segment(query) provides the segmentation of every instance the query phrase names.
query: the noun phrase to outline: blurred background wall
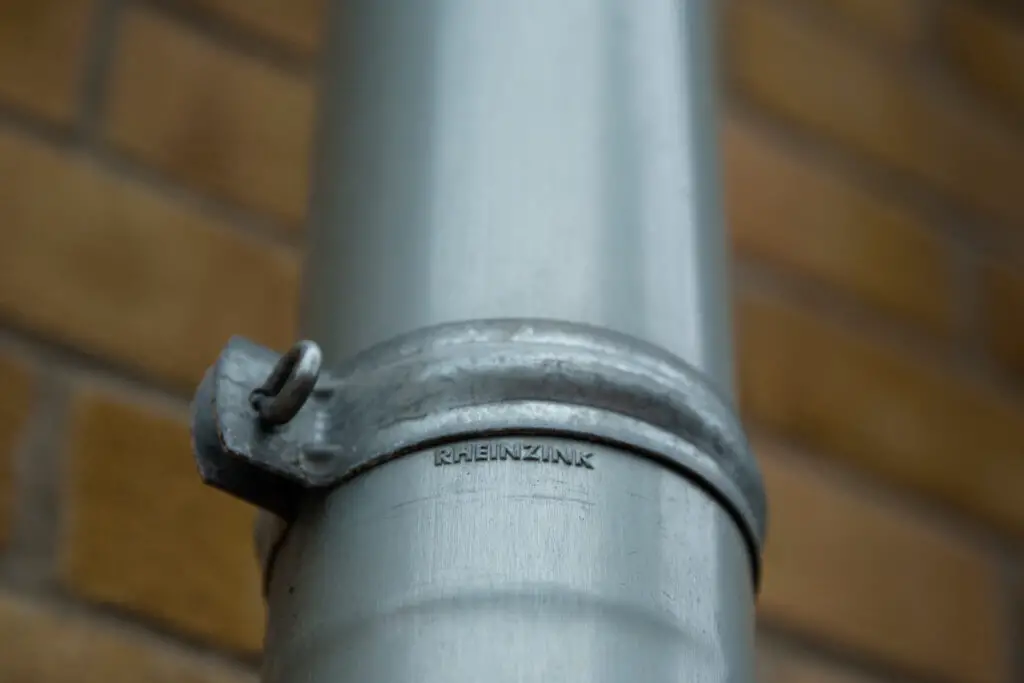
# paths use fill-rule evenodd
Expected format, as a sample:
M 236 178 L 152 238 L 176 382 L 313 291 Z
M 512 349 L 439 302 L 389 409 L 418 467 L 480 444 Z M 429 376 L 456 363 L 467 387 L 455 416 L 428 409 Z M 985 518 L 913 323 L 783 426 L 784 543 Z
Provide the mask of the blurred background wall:
M 742 409 L 768 478 L 773 516 L 760 606 L 764 679 L 767 683 L 888 682 L 1006 683 L 1024 681 L 1024 143 L 1024 14 L 1007 0 L 734 0 L 723 4 L 723 138 L 730 223 L 736 256 L 736 309 Z M 190 453 L 186 409 L 192 389 L 230 334 L 243 334 L 283 350 L 294 338 L 320 0 L 0 0 L 0 680 L 25 682 L 120 681 L 230 682 L 252 680 L 264 619 L 250 546 L 250 509 L 200 485 Z

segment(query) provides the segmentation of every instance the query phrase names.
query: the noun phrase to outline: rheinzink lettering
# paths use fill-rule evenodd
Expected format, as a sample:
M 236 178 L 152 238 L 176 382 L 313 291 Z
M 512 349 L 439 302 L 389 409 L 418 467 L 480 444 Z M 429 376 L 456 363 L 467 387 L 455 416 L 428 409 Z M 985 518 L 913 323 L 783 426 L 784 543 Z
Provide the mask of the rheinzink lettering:
M 546 463 L 571 467 L 595 469 L 592 461 L 593 452 L 579 449 L 566 445 L 554 445 L 523 440 L 502 440 L 500 441 L 487 441 L 440 447 L 434 450 L 434 462 L 436 466 L 452 465 L 466 463 L 492 461 L 511 461 Z

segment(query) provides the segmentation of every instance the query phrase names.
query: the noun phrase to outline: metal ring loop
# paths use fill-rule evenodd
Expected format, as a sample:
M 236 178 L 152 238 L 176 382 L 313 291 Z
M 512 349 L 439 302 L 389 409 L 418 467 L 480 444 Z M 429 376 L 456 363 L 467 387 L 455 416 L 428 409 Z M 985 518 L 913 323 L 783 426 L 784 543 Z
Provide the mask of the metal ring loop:
M 315 342 L 305 340 L 297 343 L 284 355 L 280 358 L 265 382 L 251 393 L 250 402 L 263 422 L 272 425 L 283 425 L 293 419 L 311 395 L 319 376 L 322 362 L 322 352 Z

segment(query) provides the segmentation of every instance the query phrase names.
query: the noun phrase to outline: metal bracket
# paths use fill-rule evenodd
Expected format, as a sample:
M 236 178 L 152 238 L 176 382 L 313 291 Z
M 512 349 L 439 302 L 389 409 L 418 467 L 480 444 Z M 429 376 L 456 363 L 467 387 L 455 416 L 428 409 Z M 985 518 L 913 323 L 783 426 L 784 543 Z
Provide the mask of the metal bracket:
M 289 517 L 300 491 L 311 486 L 330 484 L 330 479 L 319 476 L 315 465 L 317 445 L 331 391 L 318 389 L 315 376 L 310 382 L 310 367 L 300 368 L 305 377 L 282 377 L 274 371 L 301 359 L 277 354 L 240 336 L 231 339 L 200 385 L 193 404 L 193 444 L 200 474 L 204 482 L 285 518 Z M 267 400 L 281 395 L 283 389 L 291 389 L 284 397 L 291 404 L 286 406 Z M 286 382 L 297 383 L 306 387 L 297 393 Z M 297 345 L 296 349 L 307 349 L 311 347 Z M 318 363 L 314 374 L 319 375 Z
M 697 372 L 668 353 L 632 338 L 585 326 L 545 321 L 506 320 L 444 325 L 415 332 L 360 353 L 333 373 L 319 373 L 319 354 L 314 344 L 304 341 L 283 357 L 242 338 L 232 338 L 202 383 L 195 399 L 194 446 L 203 481 L 289 520 L 303 490 L 334 486 L 370 467 L 432 443 L 510 432 L 567 436 L 619 446 L 659 461 L 701 484 L 731 511 L 748 540 L 756 566 L 764 534 L 765 502 L 760 476 L 739 424 L 728 405 Z

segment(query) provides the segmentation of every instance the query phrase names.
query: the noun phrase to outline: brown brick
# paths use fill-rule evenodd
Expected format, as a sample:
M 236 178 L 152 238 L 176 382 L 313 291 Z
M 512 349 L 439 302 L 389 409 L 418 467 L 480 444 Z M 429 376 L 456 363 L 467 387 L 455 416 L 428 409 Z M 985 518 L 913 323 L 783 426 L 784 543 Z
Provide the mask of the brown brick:
M 1024 61 L 1024 25 L 990 13 L 981 6 L 966 1 L 945 4 L 942 20 L 942 35 L 946 51 L 960 75 L 977 88 L 984 96 L 1005 107 L 1020 117 L 1024 117 L 1024 71 L 1020 68 Z
M 187 388 L 195 385 L 231 334 L 243 334 L 278 348 L 287 348 L 293 333 L 299 271 L 295 255 L 224 227 L 135 183 L 120 179 L 55 149 L 0 131 L 0 214 L 3 218 L 4 243 L 0 253 L 0 314 L 17 324 Z
M 0 680 L 27 683 L 255 683 L 253 676 L 160 645 L 152 639 L 124 628 L 74 615 L 65 614 L 52 607 L 32 603 L 27 600 L 7 595 L 0 595 Z
M 1024 498 L 1020 494 L 1024 473 L 1024 408 L 1017 403 L 904 352 L 858 336 L 858 330 L 825 322 L 805 311 L 747 293 L 740 297 L 738 312 L 738 346 L 741 406 L 747 418 L 811 446 L 814 450 L 852 464 L 1017 533 L 1024 533 Z
M 248 651 L 260 648 L 264 619 L 257 565 L 252 545 L 253 508 L 201 484 L 191 452 L 190 435 L 184 415 L 165 412 L 129 398 L 120 399 L 90 387 L 81 387 L 74 396 L 72 409 L 71 458 L 66 485 L 65 533 L 61 545 L 60 569 L 63 582 L 77 595 L 137 612 L 214 643 Z
M 728 211 L 733 239 L 741 251 L 833 287 L 898 316 L 904 317 L 933 331 L 944 332 L 951 326 L 951 279 L 944 246 L 912 210 L 857 187 L 825 167 L 790 149 L 764 132 L 734 118 L 726 121 L 724 143 Z
M 758 683 L 885 683 L 877 679 L 849 672 L 837 666 L 830 665 L 818 659 L 787 653 L 771 651 L 759 656 L 760 667 Z
M 14 478 L 13 460 L 17 446 L 24 432 L 34 398 L 33 376 L 31 371 L 27 365 L 9 356 L 3 355 L 0 359 L 0 387 L 4 388 L 0 401 L 0 544 L 8 538 L 12 513 Z
M 1001 362 L 1024 378 L 1024 276 L 1004 268 L 990 267 L 983 274 L 982 288 L 984 319 L 984 328 L 990 349 Z
M 765 555 L 764 585 L 759 603 L 762 617 L 896 665 L 949 680 L 977 683 L 1006 681 L 1010 653 L 1004 650 L 1003 603 L 999 573 L 992 560 L 970 545 L 927 522 L 872 498 L 868 493 L 846 489 L 840 481 L 816 471 L 770 444 L 760 443 L 758 450 L 772 507 L 772 528 Z M 783 680 L 823 680 L 806 673 L 786 675 Z
M 1008 129 L 980 116 L 976 109 L 963 106 L 929 88 L 927 80 L 897 60 L 824 31 L 819 22 L 805 21 L 783 7 L 758 0 L 735 0 L 729 3 L 727 47 L 729 68 L 733 83 L 754 101 L 820 136 L 830 137 L 855 153 L 916 177 L 974 209 L 988 213 L 1009 224 L 1024 225 L 1024 194 L 1020 190 L 1019 178 L 1024 177 L 1024 143 Z
M 816 5 L 834 12 L 838 18 L 851 26 L 877 36 L 893 44 L 904 45 L 913 43 L 921 38 L 926 32 L 930 8 L 926 0 L 810 0 L 809 4 Z
M 325 0 L 186 0 L 223 19 L 273 40 L 281 42 L 308 53 L 315 49 L 319 41 L 321 28 L 325 12 Z
M 107 115 L 106 134 L 110 141 L 146 163 L 152 164 L 194 187 L 271 216 L 296 228 L 305 216 L 313 95 L 311 85 L 254 59 L 234 53 L 144 9 L 136 9 L 124 17 Z
M 4 0 L 0 5 L 0 97 L 16 106 L 58 122 L 69 123 L 74 117 L 87 36 L 94 7 L 94 0 Z

